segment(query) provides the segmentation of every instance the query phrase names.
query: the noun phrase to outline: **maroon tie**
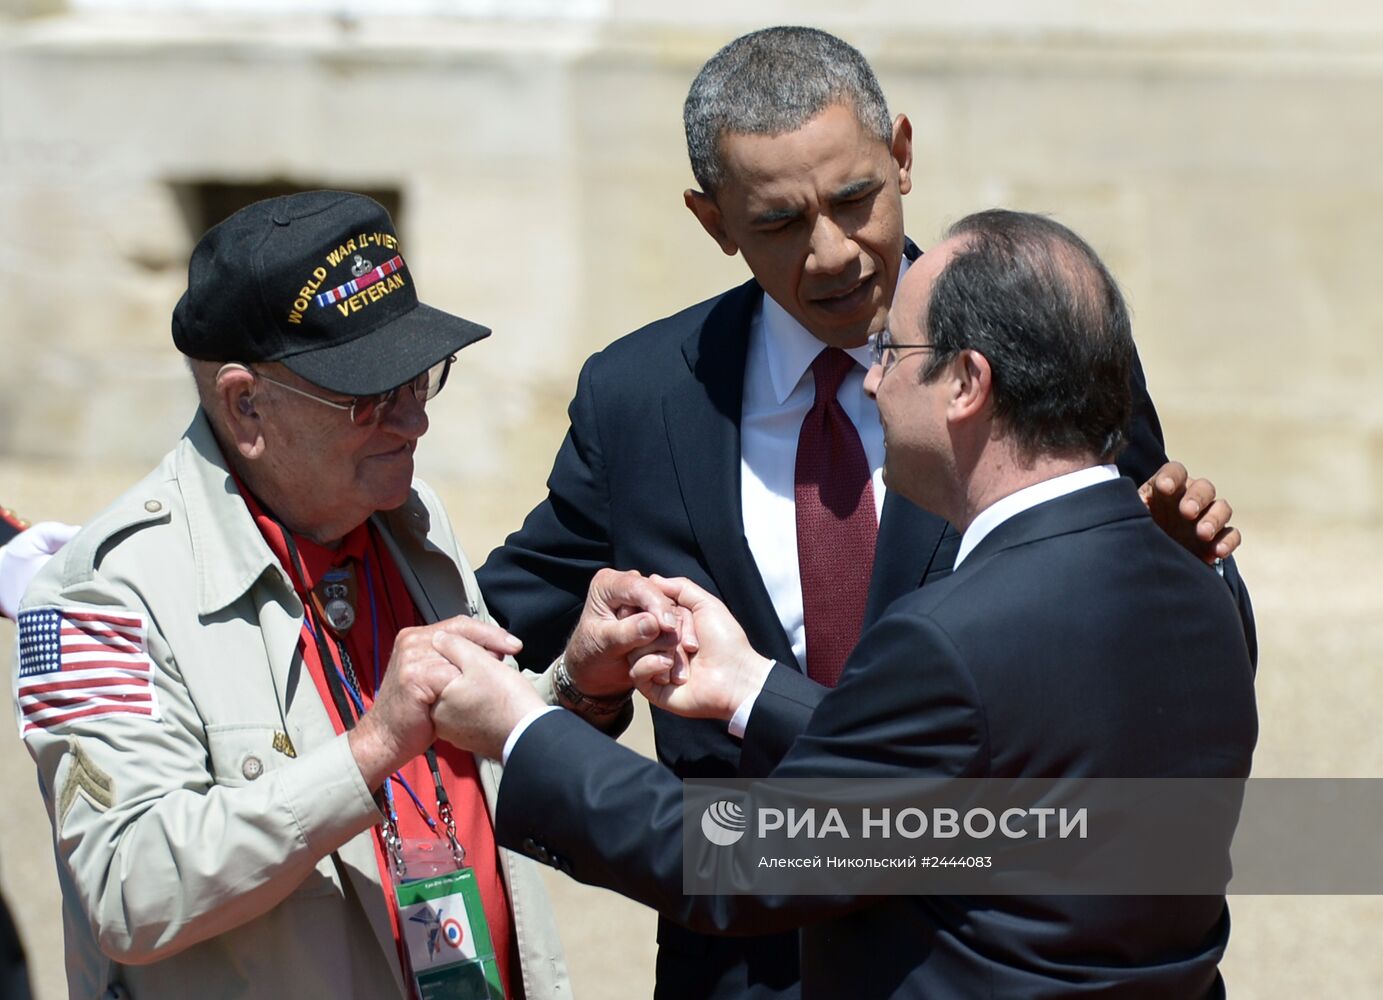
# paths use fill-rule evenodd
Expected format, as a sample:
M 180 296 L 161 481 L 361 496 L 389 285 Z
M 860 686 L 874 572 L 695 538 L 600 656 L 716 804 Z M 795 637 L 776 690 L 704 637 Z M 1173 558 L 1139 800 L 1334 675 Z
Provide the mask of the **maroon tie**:
M 795 494 L 799 568 L 802 588 L 808 676 L 830 688 L 837 684 L 846 658 L 859 639 L 874 558 L 877 524 L 869 465 L 858 432 L 836 398 L 840 386 L 856 362 L 842 350 L 828 346 L 810 365 L 815 379 L 815 400 L 802 422 L 796 459 Z

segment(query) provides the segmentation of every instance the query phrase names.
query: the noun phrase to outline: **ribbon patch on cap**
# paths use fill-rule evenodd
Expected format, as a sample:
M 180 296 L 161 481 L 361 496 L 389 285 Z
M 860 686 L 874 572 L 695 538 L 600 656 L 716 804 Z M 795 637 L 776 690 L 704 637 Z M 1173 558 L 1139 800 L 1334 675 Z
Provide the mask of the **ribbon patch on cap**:
M 323 308 L 334 305 L 343 316 L 349 316 L 406 284 L 403 258 L 397 253 L 398 239 L 388 232 L 359 233 L 325 254 L 325 265 L 317 266 L 299 290 L 287 315 L 287 323 L 295 325 L 301 324 L 308 309 L 313 305 Z M 320 291 L 334 270 L 348 267 L 351 278 L 325 291 Z M 370 248 L 381 248 L 392 255 L 377 267 L 373 262 L 379 256 L 365 256 Z
M 352 274 L 358 274 L 355 278 L 315 297 L 315 304 L 322 307 L 344 300 L 353 295 L 364 290 L 401 269 L 403 265 L 402 257 L 397 255 L 378 267 L 372 267 L 371 262 L 356 254 Z M 398 281 L 401 286 L 402 282 L 401 276 Z

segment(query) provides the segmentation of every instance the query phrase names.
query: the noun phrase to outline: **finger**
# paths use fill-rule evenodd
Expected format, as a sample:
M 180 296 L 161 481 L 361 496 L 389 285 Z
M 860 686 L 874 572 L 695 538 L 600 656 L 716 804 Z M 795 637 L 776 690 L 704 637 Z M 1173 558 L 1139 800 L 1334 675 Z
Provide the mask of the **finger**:
M 1179 510 L 1182 516 L 1188 519 L 1196 519 L 1202 512 L 1216 501 L 1216 491 L 1212 482 L 1206 479 L 1192 479 L 1187 482 L 1183 495 L 1179 503 Z
M 666 708 L 670 691 L 675 690 L 665 683 L 649 680 L 637 688 L 642 697 L 652 705 L 661 708 Z
M 465 698 L 467 680 L 462 672 L 456 671 L 446 685 L 442 688 L 432 706 L 431 711 L 435 721 L 439 709 L 447 703 L 454 703 Z
M 694 621 L 694 617 L 690 609 L 678 606 L 677 611 L 681 620 L 678 636 L 681 647 L 689 654 L 695 654 L 699 649 L 699 640 L 697 636 Z
M 666 685 L 670 683 L 670 674 L 674 664 L 672 655 L 661 652 L 644 654 L 635 659 L 631 658 L 630 678 L 641 691 L 645 685 L 651 684 Z
M 677 639 L 675 631 L 664 632 L 655 616 L 649 613 L 641 613 L 626 619 L 617 621 L 603 620 L 591 625 L 590 637 L 602 653 L 615 656 L 623 656 L 636 649 L 646 646 L 656 646 L 660 648 L 670 648 L 676 645 Z
M 684 578 L 670 578 L 664 577 L 658 574 L 651 574 L 648 578 L 651 584 L 657 587 L 670 598 L 675 599 L 680 588 L 680 584 Z
M 457 631 L 446 629 L 433 630 L 430 636 L 432 648 L 455 667 L 464 670 L 476 662 L 494 660 L 490 650 L 475 643 Z
M 626 654 L 626 660 L 630 667 L 629 679 L 636 685 L 642 674 L 658 670 L 659 683 L 677 686 L 686 682 L 689 677 L 689 662 L 685 653 L 676 643 L 674 638 L 673 644 L 665 646 L 662 642 Z M 636 669 L 639 663 L 646 660 L 641 669 Z
M 674 662 L 670 677 L 671 685 L 678 686 L 685 684 L 690 678 L 690 664 L 685 654 L 680 650 L 673 650 Z
M 661 587 L 667 595 L 677 602 L 677 604 L 694 612 L 700 607 L 716 600 L 708 591 L 686 578 L 664 578 L 655 576 L 649 580 Z
M 1186 468 L 1181 462 L 1169 461 L 1162 466 L 1154 475 L 1152 481 L 1158 493 L 1169 496 L 1179 491 L 1184 485 L 1188 476 Z
M 666 658 L 670 664 L 677 648 L 677 638 L 660 634 L 654 641 L 623 653 L 627 661 L 631 665 L 644 656 L 660 655 Z
M 1214 556 L 1221 559 L 1228 558 L 1238 548 L 1242 541 L 1242 534 L 1238 528 L 1228 528 L 1220 532 L 1219 536 L 1215 539 L 1214 550 Z
M 1217 537 L 1223 528 L 1227 527 L 1232 516 L 1232 510 L 1227 501 L 1221 499 L 1213 502 L 1196 521 L 1196 536 L 1208 543 Z
M 652 613 L 664 629 L 671 632 L 677 629 L 680 621 L 671 598 L 647 578 L 634 571 L 597 576 L 598 588 L 603 602 L 615 609 L 623 607 Z
M 522 648 L 522 641 L 497 625 L 462 615 L 437 623 L 436 630 L 462 637 L 489 651 L 501 655 L 516 655 Z
M 462 672 L 460 666 L 445 658 L 436 658 L 424 665 L 420 671 L 422 683 L 425 689 L 431 693 L 431 703 L 435 703 L 447 686 L 458 678 Z

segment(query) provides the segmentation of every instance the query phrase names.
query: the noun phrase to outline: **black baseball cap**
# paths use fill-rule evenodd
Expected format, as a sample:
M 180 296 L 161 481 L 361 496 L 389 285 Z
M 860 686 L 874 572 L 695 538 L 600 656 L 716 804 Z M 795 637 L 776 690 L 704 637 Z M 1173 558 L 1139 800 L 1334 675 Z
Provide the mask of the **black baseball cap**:
M 420 303 L 387 210 L 367 196 L 337 191 L 311 191 L 249 204 L 208 231 L 195 246 L 189 266 L 188 287 L 172 313 L 173 342 L 184 355 L 200 360 L 244 363 L 277 361 L 318 387 L 346 395 L 361 396 L 384 392 L 405 383 L 458 350 L 491 334 L 488 328 Z

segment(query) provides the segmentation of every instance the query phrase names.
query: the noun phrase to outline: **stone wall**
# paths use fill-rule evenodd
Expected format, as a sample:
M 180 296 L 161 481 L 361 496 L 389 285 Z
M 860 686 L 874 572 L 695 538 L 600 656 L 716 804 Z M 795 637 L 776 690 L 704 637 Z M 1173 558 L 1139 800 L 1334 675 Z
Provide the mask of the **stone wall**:
M 526 481 L 552 448 L 579 360 L 623 332 L 738 280 L 743 266 L 718 254 L 680 203 L 689 175 L 680 140 L 679 106 L 691 75 L 707 54 L 742 26 L 719 4 L 690 27 L 642 5 L 611 3 L 565 21 L 368 20 L 363 18 L 82 15 L 9 20 L 0 39 L 0 283 L 4 361 L 0 375 L 0 455 L 150 462 L 184 420 L 191 399 L 167 329 L 197 225 L 185 194 L 197 182 L 395 188 L 408 252 L 425 298 L 495 326 L 495 338 L 464 356 L 455 388 L 435 405 L 439 424 L 472 422 L 462 447 L 434 448 L 423 467 L 435 477 L 482 485 Z M 916 128 L 917 186 L 908 201 L 909 232 L 924 245 L 964 211 L 995 204 L 1050 211 L 1085 233 L 1112 264 L 1134 305 L 1139 343 L 1172 449 L 1267 510 L 1306 511 L 1328 492 L 1334 513 L 1376 523 L 1383 500 L 1383 405 L 1371 336 L 1383 314 L 1383 285 L 1373 280 L 1371 237 L 1383 203 L 1383 136 L 1376 107 L 1383 68 L 1382 15 L 1296 21 L 1281 13 L 1236 28 L 1174 4 L 1161 31 L 1148 17 L 1077 21 L 1092 5 L 1066 3 L 1021 20 L 913 16 L 887 32 L 839 25 L 875 62 L 895 111 L 908 112 Z

